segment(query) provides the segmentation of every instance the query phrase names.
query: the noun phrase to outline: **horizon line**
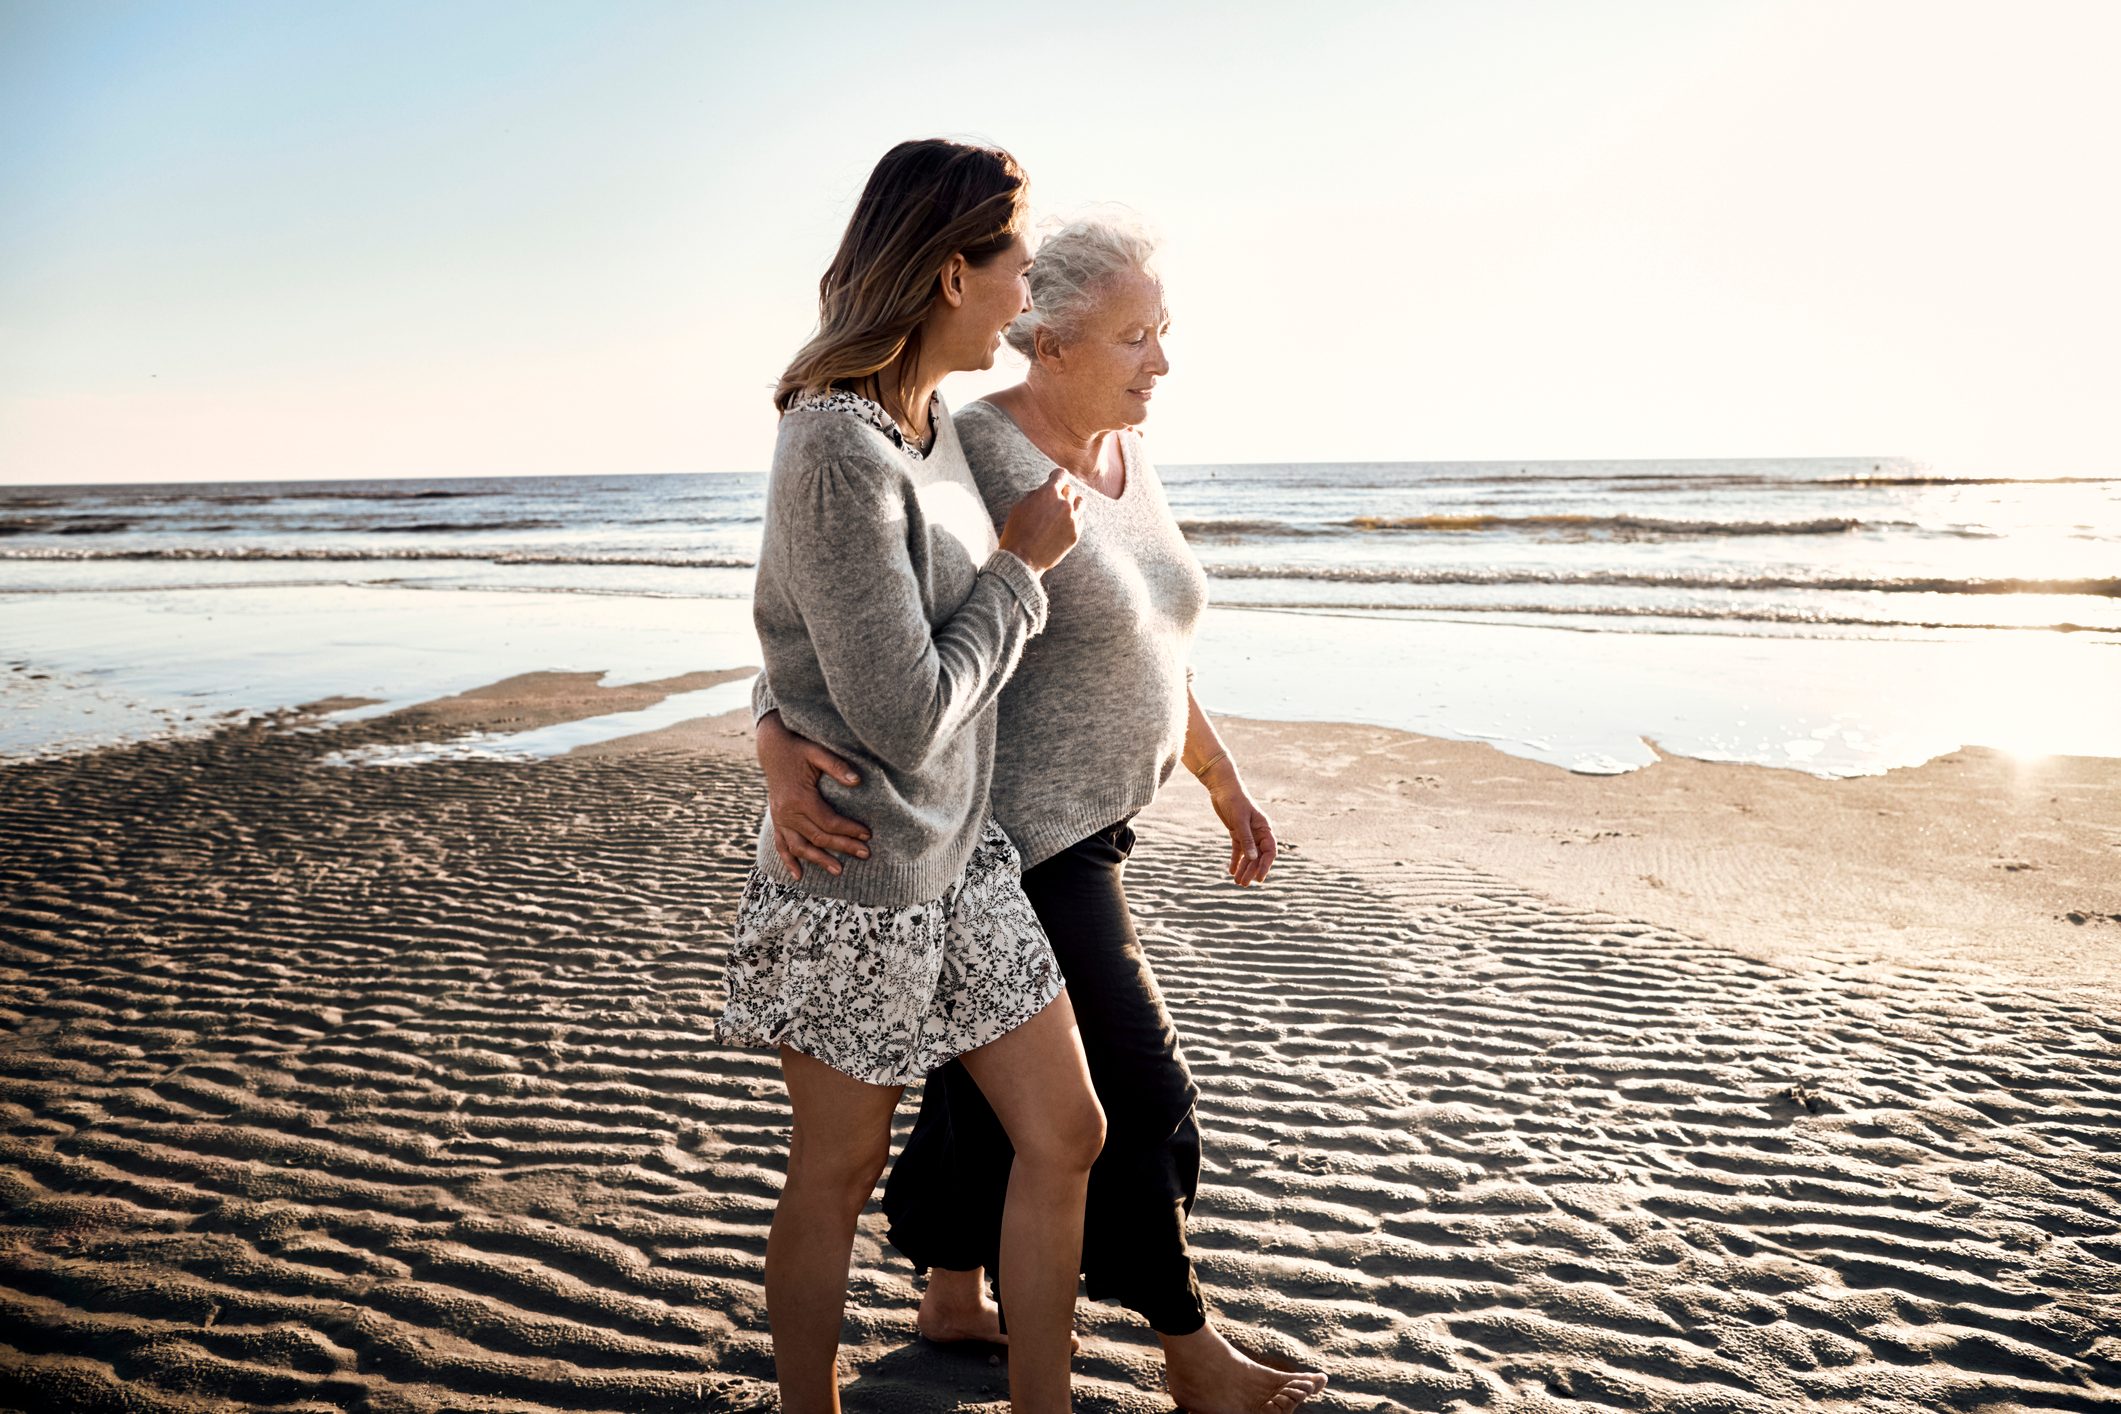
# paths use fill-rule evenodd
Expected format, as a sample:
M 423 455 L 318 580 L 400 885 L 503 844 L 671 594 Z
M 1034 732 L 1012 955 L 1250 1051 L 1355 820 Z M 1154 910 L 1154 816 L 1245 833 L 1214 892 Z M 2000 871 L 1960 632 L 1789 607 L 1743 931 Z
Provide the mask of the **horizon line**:
M 1293 460 L 1197 461 L 1163 463 L 1165 470 L 1234 469 L 1321 467 L 1459 466 L 1634 466 L 1793 462 L 1871 462 L 1880 469 L 1889 463 L 1912 469 L 1928 469 L 1935 461 L 1902 453 L 1838 453 L 1711 455 L 1676 456 L 1349 458 Z M 102 487 L 257 485 L 311 485 L 381 481 L 463 481 L 587 479 L 641 479 L 657 477 L 766 475 L 768 467 L 744 469 L 637 471 L 544 471 L 423 473 L 415 472 L 283 477 L 237 476 L 214 479 L 176 479 L 17 481 L 0 476 L 0 491 Z M 2121 467 L 2113 473 L 2044 478 L 2050 480 L 2102 481 L 2121 478 Z M 1987 473 L 2001 480 L 2034 479 L 2030 476 Z

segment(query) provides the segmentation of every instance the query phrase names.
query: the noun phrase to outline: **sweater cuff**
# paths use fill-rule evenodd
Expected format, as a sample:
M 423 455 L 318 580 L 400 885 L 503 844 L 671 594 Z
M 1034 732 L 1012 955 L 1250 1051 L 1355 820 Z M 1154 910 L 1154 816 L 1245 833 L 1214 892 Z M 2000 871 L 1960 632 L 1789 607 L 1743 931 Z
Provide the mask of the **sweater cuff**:
M 1047 621 L 1048 599 L 1039 575 L 1014 553 L 1003 549 L 997 549 L 982 568 L 982 573 L 993 573 L 1009 587 L 1023 606 L 1029 621 L 1029 631 L 1033 636 L 1042 631 Z
M 762 668 L 753 681 L 751 692 L 751 703 L 755 727 L 764 716 L 778 709 L 778 703 L 770 687 L 765 671 Z

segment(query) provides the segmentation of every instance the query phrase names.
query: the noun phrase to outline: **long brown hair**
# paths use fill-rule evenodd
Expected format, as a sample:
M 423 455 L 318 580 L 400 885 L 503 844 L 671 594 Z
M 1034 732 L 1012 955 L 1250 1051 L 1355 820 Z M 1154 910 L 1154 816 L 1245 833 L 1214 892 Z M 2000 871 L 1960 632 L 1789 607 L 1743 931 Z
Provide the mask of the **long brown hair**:
M 1007 151 L 941 139 L 904 141 L 886 153 L 871 173 L 834 258 L 819 284 L 819 327 L 782 374 L 773 401 L 784 413 L 795 399 L 878 374 L 897 360 L 902 396 L 920 349 L 921 326 L 938 292 L 941 269 L 950 256 L 961 252 L 973 265 L 983 265 L 1008 249 L 1025 225 L 1029 180 Z

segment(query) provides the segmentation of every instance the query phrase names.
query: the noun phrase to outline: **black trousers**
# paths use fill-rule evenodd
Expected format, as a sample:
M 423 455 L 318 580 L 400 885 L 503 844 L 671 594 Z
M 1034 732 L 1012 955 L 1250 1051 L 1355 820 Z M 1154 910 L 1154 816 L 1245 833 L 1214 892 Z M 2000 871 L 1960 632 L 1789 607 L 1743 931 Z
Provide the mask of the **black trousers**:
M 1022 884 L 1053 945 L 1076 1014 L 1093 1084 L 1107 1117 L 1107 1140 L 1089 1178 L 1082 1268 L 1091 1299 L 1116 1301 L 1141 1314 L 1160 1334 L 1185 1335 L 1202 1328 L 1207 1316 L 1186 1244 L 1186 1222 L 1197 1193 L 1202 1152 L 1194 1110 L 1197 1092 L 1129 912 L 1122 876 L 1135 836 L 1123 820 L 1025 871 Z M 883 1200 L 891 1242 L 919 1268 L 998 1271 L 1001 1219 L 1013 1151 L 996 1116 L 959 1061 L 929 1074 L 915 1127 L 891 1171 Z

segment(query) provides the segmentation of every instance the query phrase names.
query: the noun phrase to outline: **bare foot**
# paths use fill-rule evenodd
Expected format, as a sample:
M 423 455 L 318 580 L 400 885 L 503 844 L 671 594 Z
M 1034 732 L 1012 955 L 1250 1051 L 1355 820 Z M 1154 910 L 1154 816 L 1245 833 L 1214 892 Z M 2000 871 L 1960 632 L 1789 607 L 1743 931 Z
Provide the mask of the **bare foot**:
M 916 1319 L 916 1329 L 924 1339 L 941 1344 L 975 1341 L 1006 1345 L 1009 1337 L 1002 1331 L 999 1308 L 989 1297 L 981 1269 L 963 1272 L 932 1268 Z
M 1166 1386 L 1177 1406 L 1190 1414 L 1288 1414 L 1325 1387 L 1328 1378 L 1320 1372 L 1282 1372 L 1251 1359 L 1235 1348 L 1210 1324 L 1187 1336 L 1160 1336 L 1166 1356 Z
M 984 1342 L 1006 1346 L 1010 1341 L 1002 1329 L 1000 1310 L 989 1296 L 983 1270 L 961 1272 L 937 1268 L 931 1269 L 916 1320 L 917 1334 L 934 1343 Z M 1081 1337 L 1071 1332 L 1071 1351 L 1081 1352 Z

